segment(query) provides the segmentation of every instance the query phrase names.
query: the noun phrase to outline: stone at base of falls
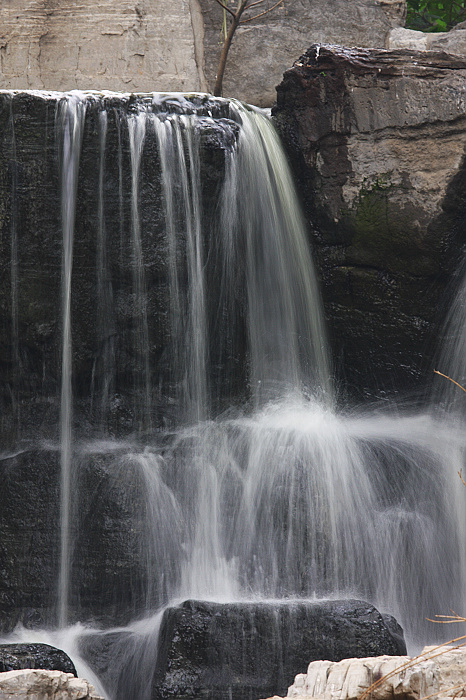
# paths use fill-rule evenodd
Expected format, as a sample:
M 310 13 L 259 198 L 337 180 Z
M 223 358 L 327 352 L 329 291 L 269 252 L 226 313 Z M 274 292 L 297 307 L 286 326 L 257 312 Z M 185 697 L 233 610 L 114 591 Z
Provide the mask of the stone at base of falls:
M 305 670 L 310 660 L 325 658 L 335 661 L 351 656 L 364 657 L 385 654 L 397 655 L 407 653 L 401 629 L 392 618 L 388 621 L 372 606 L 365 602 L 348 600 L 342 601 L 307 602 L 308 601 L 221 604 L 209 602 L 187 601 L 178 606 L 166 609 L 162 623 L 152 697 L 161 700 L 173 698 L 180 700 L 247 700 L 285 691 L 298 669 Z
M 420 655 L 414 659 L 407 656 L 382 656 L 374 658 L 356 659 L 346 659 L 338 663 L 327 661 L 315 661 L 310 663 L 306 674 L 297 675 L 293 684 L 288 690 L 287 698 L 315 698 L 319 700 L 358 700 L 372 684 L 377 682 L 377 686 L 372 688 L 370 694 L 371 700 L 391 700 L 395 698 L 418 700 L 422 697 L 449 698 L 466 696 L 466 648 L 442 647 L 425 647 Z M 268 700 L 281 700 L 276 696 Z
M 16 644 L 0 644 L 0 673 L 16 670 L 25 669 L 37 669 L 59 671 L 63 673 L 70 674 L 77 676 L 75 667 L 71 659 L 65 652 L 50 645 L 41 643 L 20 643 Z
M 97 695 L 93 686 L 83 679 L 75 678 L 72 674 L 63 672 L 38 669 L 24 669 L 0 673 L 0 700 L 10 700 L 14 698 L 29 698 L 33 700 L 105 700 L 102 696 Z

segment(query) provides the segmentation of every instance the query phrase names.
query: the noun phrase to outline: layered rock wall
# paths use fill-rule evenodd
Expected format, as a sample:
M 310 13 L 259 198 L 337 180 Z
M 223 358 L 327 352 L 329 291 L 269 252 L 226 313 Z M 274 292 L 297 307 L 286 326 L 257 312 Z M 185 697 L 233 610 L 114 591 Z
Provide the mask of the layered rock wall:
M 436 52 L 352 50 L 318 45 L 309 50 L 286 75 L 278 90 L 278 105 L 274 116 L 291 155 L 310 224 L 314 229 L 314 246 L 323 286 L 323 295 L 332 338 L 337 372 L 353 394 L 374 396 L 407 390 L 419 392 L 432 374 L 431 359 L 446 312 L 448 284 L 462 257 L 461 246 L 465 243 L 466 60 Z
M 64 90 L 96 88 L 124 91 L 177 90 L 198 90 L 202 88 L 195 55 L 192 19 L 188 0 L 154 0 L 124 0 L 115 4 L 112 0 L 83 0 L 79 3 L 69 0 L 9 0 L 0 7 L 0 87 L 10 89 L 41 89 Z
M 9 0 L 0 6 L 0 89 L 46 89 L 50 90 L 101 89 L 136 92 L 155 91 L 209 91 L 213 89 L 222 40 L 222 10 L 214 0 L 124 0 L 118 3 L 107 0 L 74 2 L 70 0 Z M 284 0 L 283 4 L 271 13 L 241 27 L 235 37 L 225 76 L 225 95 L 265 106 L 275 102 L 275 85 L 280 81 L 283 71 L 314 41 L 323 41 L 363 46 L 384 46 L 389 30 L 403 23 L 406 6 L 406 0 L 359 0 L 349 3 L 345 0 Z

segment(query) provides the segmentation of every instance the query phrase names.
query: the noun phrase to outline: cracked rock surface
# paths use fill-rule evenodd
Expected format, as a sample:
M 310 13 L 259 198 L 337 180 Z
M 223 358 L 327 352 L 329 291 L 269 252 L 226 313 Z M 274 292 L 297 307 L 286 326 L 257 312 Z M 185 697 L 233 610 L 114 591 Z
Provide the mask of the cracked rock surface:
M 0 7 L 0 86 L 5 89 L 48 89 L 52 90 L 99 89 L 141 91 L 199 90 L 201 86 L 196 63 L 191 16 L 188 2 L 168 0 L 122 0 L 116 3 L 111 0 L 83 0 L 78 3 L 68 0 L 11 0 Z

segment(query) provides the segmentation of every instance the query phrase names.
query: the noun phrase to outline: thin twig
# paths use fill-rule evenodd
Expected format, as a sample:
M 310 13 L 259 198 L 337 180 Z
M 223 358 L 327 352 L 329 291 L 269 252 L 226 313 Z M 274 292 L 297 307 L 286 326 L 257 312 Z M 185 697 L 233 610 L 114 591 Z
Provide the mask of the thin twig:
M 236 16 L 234 12 L 229 8 L 228 9 L 227 5 L 222 2 L 222 0 L 216 0 L 216 1 L 222 8 L 228 12 L 234 17 Z
M 447 696 L 447 692 L 458 689 L 464 689 L 465 687 L 465 683 L 459 685 L 447 688 L 442 690 L 442 696 Z M 428 700 L 433 697 L 438 697 L 440 693 L 437 691 L 427 696 L 423 696 L 420 700 Z M 456 697 L 456 693 L 455 696 L 453 697 Z
M 433 648 L 428 652 L 420 654 L 401 665 L 372 684 L 359 696 L 358 700 L 363 700 L 374 690 L 384 683 L 388 679 L 392 677 L 401 671 L 406 669 L 414 665 L 421 660 L 430 660 L 445 653 L 445 646 L 459 641 L 466 640 L 466 635 L 453 639 L 448 642 L 444 643 Z M 454 647 L 450 647 L 448 651 L 461 648 L 465 645 L 461 644 Z M 436 654 L 432 653 L 441 650 Z M 461 617 L 460 619 L 456 621 L 461 621 Z
M 250 18 L 245 19 L 241 21 L 241 24 L 252 21 L 258 18 L 267 14 L 273 10 L 278 6 L 284 2 L 284 0 L 279 0 L 277 3 L 263 12 L 254 16 Z M 247 8 L 248 9 L 253 6 L 252 5 Z M 260 3 L 255 3 L 258 4 Z
M 464 387 L 456 381 L 447 375 L 444 374 L 436 370 L 432 370 L 435 371 L 433 372 L 447 379 L 464 391 L 466 394 L 466 388 Z
M 256 0 L 255 2 L 249 3 L 247 5 L 246 9 L 248 10 L 253 7 L 264 3 L 262 2 L 265 2 L 265 0 Z

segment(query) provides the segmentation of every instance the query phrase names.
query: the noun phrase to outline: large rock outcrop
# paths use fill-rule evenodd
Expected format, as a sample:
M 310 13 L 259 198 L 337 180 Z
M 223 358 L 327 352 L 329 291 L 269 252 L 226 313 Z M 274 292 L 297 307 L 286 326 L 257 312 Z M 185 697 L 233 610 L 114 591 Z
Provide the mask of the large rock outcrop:
M 378 655 L 381 649 L 395 655 L 405 648 L 401 628 L 395 636 L 390 629 L 394 621 L 390 618 L 387 625 L 381 614 L 372 606 L 363 602 L 349 600 L 314 603 L 304 602 L 229 604 L 219 604 L 188 601 L 181 606 L 167 609 L 162 622 L 159 651 L 154 681 L 156 691 L 153 697 L 185 699 L 211 698 L 217 700 L 241 700 L 246 697 L 255 697 L 267 690 L 277 692 L 286 685 L 291 669 L 303 668 L 310 659 L 329 658 L 336 661 L 346 657 L 349 649 L 353 649 L 355 656 Z
M 138 647 L 137 634 L 113 632 L 82 636 L 81 653 L 99 675 L 113 697 L 120 699 L 138 696 L 139 688 L 134 683 L 151 681 L 151 697 L 155 700 L 249 700 L 272 693 L 283 693 L 298 670 L 305 671 L 310 659 L 328 658 L 337 661 L 349 655 L 358 657 L 376 656 L 382 653 L 398 655 L 406 652 L 402 629 L 391 616 L 382 616 L 371 604 L 353 600 L 312 602 L 306 601 L 218 603 L 191 600 L 166 609 L 161 620 L 159 637 L 142 637 Z M 134 679 L 133 668 L 139 668 L 140 679 Z
M 461 247 L 465 240 L 466 60 L 441 53 L 352 49 L 315 45 L 295 63 L 279 87 L 275 121 L 287 144 L 309 220 L 314 232 L 314 248 L 322 282 L 323 296 L 333 344 L 336 370 L 354 395 L 386 395 L 398 390 L 422 390 L 430 358 L 445 312 L 442 303 L 447 285 L 461 258 Z
M 88 0 L 78 3 L 67 0 L 52 2 L 44 0 L 10 0 L 0 6 L 0 88 L 65 90 L 80 89 L 101 89 L 136 92 L 151 91 L 208 91 L 213 89 L 221 46 L 222 11 L 215 0 L 126 0 L 116 3 L 111 0 Z M 345 0 L 300 0 L 285 3 L 270 14 L 242 26 L 235 37 L 225 77 L 225 94 L 259 105 L 271 105 L 275 99 L 274 87 L 287 67 L 313 41 L 323 41 L 366 46 L 385 46 L 387 32 L 403 23 L 407 0 L 354 0 L 350 3 Z

